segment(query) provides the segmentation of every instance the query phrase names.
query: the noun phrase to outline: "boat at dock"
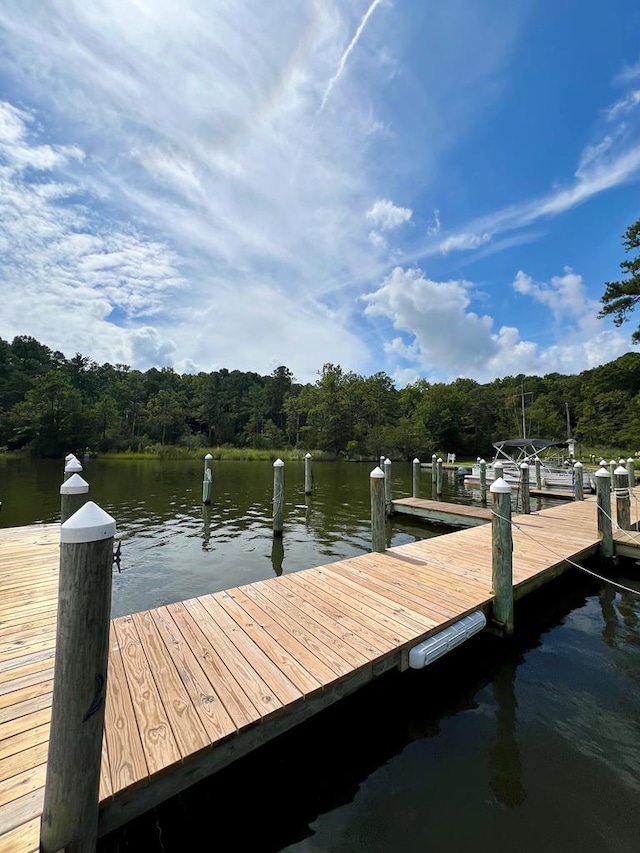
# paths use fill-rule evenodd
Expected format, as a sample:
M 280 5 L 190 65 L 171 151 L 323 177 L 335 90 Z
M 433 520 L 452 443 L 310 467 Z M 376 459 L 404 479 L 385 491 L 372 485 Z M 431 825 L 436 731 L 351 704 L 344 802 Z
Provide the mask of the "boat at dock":
M 536 461 L 540 467 L 540 485 L 547 489 L 572 490 L 574 483 L 574 454 L 575 442 L 570 439 L 566 441 L 552 441 L 536 438 L 514 438 L 495 442 L 493 446 L 496 452 L 493 461 L 486 464 L 486 480 L 488 484 L 495 480 L 495 465 L 498 461 L 504 466 L 502 475 L 508 483 L 517 484 L 520 480 L 520 467 L 523 462 L 529 464 L 529 480 L 532 487 L 537 484 Z M 480 459 L 477 464 L 472 466 L 471 473 L 464 476 L 464 484 L 472 486 L 480 484 Z M 584 490 L 588 493 L 595 492 L 595 483 L 592 476 L 585 472 L 584 481 Z

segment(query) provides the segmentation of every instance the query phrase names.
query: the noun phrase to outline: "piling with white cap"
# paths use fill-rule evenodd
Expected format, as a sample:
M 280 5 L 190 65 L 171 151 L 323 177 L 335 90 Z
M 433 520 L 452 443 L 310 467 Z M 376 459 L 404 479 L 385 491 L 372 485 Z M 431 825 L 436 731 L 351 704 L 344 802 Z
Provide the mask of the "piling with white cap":
M 520 489 L 521 509 L 523 514 L 531 514 L 530 496 L 529 465 L 525 462 L 520 463 Z
M 392 513 L 392 492 L 391 473 L 392 463 L 390 459 L 386 458 L 384 462 L 384 484 L 385 506 L 385 511 L 388 518 Z
M 490 488 L 492 508 L 492 573 L 493 611 L 494 617 L 504 636 L 509 637 L 513 635 L 514 627 L 513 600 L 513 575 L 512 556 L 513 548 L 511 518 L 511 486 L 501 477 L 494 481 Z
M 54 853 L 62 849 L 75 853 L 94 850 L 97 837 L 99 789 L 109 643 L 113 546 L 116 524 L 114 519 L 90 500 L 61 526 L 61 543 L 53 700 L 40 841 L 42 853 Z
M 481 500 L 483 504 L 487 502 L 487 489 L 486 466 L 486 462 L 484 459 L 480 459 L 479 463 L 480 481 Z
M 273 535 L 279 537 L 283 536 L 284 504 L 284 462 L 278 458 L 273 464 L 274 477 L 273 482 Z
M 623 530 L 631 530 L 630 505 L 630 497 L 628 473 L 625 467 L 620 466 L 615 469 L 614 476 L 614 489 L 616 501 L 616 514 L 618 527 Z
M 385 511 L 385 500 L 384 489 L 385 475 L 383 471 L 380 467 L 376 467 L 370 474 L 371 514 L 371 522 L 372 552 L 377 552 L 381 553 L 385 552 L 386 548 Z
M 61 503 L 61 523 L 65 522 L 86 503 L 88 498 L 89 484 L 78 474 L 74 474 L 65 480 L 60 487 Z
M 610 475 L 606 467 L 602 467 L 595 473 L 597 502 L 597 524 L 600 541 L 600 555 L 604 557 L 613 557 L 614 551 L 612 531 L 611 510 L 611 498 Z
M 64 472 L 64 481 L 68 480 L 75 474 L 81 474 L 83 470 L 82 464 L 77 459 L 74 455 L 65 465 Z
M 212 462 L 213 458 L 211 454 L 207 453 L 204 458 L 204 468 L 202 492 L 202 504 L 210 504 L 212 492 Z
M 437 495 L 441 495 L 443 490 L 443 462 L 442 458 L 438 457 L 437 461 L 437 465 L 436 488 Z
M 584 500 L 584 465 L 578 461 L 573 465 L 573 474 L 574 478 L 573 482 L 574 490 L 574 499 L 578 501 Z
M 313 488 L 312 465 L 312 457 L 310 453 L 305 454 L 305 495 L 311 495 Z
M 413 459 L 412 466 L 412 494 L 413 498 L 418 498 L 420 490 L 420 483 L 421 465 L 420 461 L 417 457 Z

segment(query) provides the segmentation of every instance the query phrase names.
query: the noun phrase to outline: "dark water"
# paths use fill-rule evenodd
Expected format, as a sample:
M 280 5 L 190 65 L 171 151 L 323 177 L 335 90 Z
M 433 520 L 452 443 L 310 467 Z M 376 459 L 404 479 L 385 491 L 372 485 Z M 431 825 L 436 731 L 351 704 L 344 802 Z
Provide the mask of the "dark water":
M 482 634 L 422 672 L 390 673 L 353 696 L 101 841 L 100 851 L 296 851 L 300 853 L 417 853 L 421 851 L 639 851 L 640 843 L 640 599 L 574 571 L 517 605 L 517 637 L 513 646 Z M 201 514 L 201 465 L 97 462 L 85 468 L 94 499 L 118 518 L 125 572 L 116 578 L 114 612 L 130 611 L 362 552 L 368 548 L 368 465 L 315 465 L 316 489 L 307 506 L 302 489 L 302 466 L 286 465 L 287 517 L 283 556 L 274 555 L 269 527 L 272 466 L 255 463 L 215 463 L 215 495 L 209 525 Z M 2 526 L 56 519 L 60 465 L 0 462 Z M 394 545 L 438 531 L 395 521 L 387 534 Z M 623 561 L 616 567 L 596 567 L 640 590 L 637 564 Z M 410 466 L 394 466 L 394 493 L 410 494 Z M 452 478 L 447 487 L 450 498 L 472 500 Z

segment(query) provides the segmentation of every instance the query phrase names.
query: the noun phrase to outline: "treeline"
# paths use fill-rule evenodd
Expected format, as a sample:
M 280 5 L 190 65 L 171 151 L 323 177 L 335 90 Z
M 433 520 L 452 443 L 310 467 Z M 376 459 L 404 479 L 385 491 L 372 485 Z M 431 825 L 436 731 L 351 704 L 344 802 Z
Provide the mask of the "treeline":
M 490 454 L 493 440 L 521 435 L 521 402 L 525 393 L 527 434 L 552 439 L 567 438 L 567 407 L 573 436 L 589 447 L 616 445 L 640 449 L 640 354 L 630 352 L 611 363 L 577 375 L 513 376 L 482 384 L 463 378 L 447 384 L 420 381 L 399 390 L 383 371 L 366 378 L 325 363 L 314 384 L 298 384 L 288 367 L 280 366 L 269 375 L 223 369 L 207 373 L 179 375 L 170 368 L 137 371 L 124 364 L 98 364 L 80 353 L 69 359 L 29 336 L 19 336 L 10 343 L 0 339 L 0 449 L 27 450 L 41 456 L 52 456 L 87 447 L 97 451 L 144 450 L 169 444 L 195 448 L 220 446 L 318 449 L 329 453 L 376 457 L 381 453 L 404 457 L 450 452 L 466 457 Z

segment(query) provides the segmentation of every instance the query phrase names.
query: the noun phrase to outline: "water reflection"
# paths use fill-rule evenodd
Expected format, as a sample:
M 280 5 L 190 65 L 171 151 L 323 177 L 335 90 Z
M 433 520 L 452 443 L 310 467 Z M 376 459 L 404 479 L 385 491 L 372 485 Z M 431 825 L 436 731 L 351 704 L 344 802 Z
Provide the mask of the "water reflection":
M 280 536 L 274 536 L 272 539 L 271 560 L 273 571 L 276 576 L 281 576 L 283 571 L 284 549 L 284 537 Z
M 517 702 L 515 688 L 517 665 L 516 661 L 507 661 L 496 675 L 492 687 L 493 698 L 496 706 L 496 731 L 489 748 L 489 784 L 499 803 L 508 808 L 514 808 L 522 804 L 527 797 L 522 781 L 522 762 L 516 733 L 517 729 Z

